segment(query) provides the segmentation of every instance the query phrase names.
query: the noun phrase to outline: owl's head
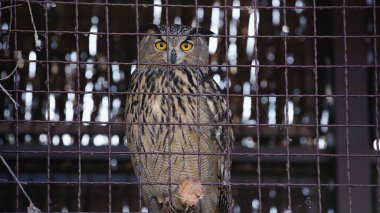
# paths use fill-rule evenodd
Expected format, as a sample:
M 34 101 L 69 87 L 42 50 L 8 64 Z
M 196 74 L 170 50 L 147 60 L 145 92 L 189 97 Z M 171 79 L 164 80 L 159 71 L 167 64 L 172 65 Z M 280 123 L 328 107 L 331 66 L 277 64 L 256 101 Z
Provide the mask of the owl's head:
M 207 41 L 204 37 L 191 35 L 196 35 L 197 29 L 181 25 L 173 24 L 168 26 L 164 25 L 159 26 L 152 24 L 148 24 L 140 27 L 140 33 L 149 33 L 141 39 L 139 47 L 139 61 L 142 63 L 153 63 L 183 64 L 183 65 L 200 63 L 198 64 L 203 65 L 208 64 L 208 58 L 209 58 Z M 198 34 L 203 35 L 211 35 L 215 33 L 202 28 L 198 28 Z

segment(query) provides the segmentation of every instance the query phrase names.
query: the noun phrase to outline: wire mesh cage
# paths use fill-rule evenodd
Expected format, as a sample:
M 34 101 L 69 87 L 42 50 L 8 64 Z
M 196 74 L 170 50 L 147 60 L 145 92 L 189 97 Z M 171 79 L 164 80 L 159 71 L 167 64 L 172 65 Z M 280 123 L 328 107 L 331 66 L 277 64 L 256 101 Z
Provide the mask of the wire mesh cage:
M 127 92 L 133 72 L 138 72 L 142 64 L 138 57 L 139 42 L 146 33 L 138 32 L 142 24 L 178 24 L 210 30 L 216 34 L 207 36 L 209 64 L 194 64 L 208 69 L 208 74 L 218 85 L 223 93 L 212 95 L 225 97 L 231 113 L 225 126 L 234 131 L 233 148 L 225 155 L 230 159 L 228 189 L 233 204 L 227 212 L 328 212 L 380 212 L 380 157 L 379 100 L 377 12 L 379 8 L 375 0 L 339 0 L 329 1 L 307 0 L 208 0 L 180 1 L 156 0 L 148 1 L 96 0 L 55 1 L 47 0 L 1 0 L 0 5 L 1 34 L 0 49 L 0 152 L 35 205 L 44 212 L 149 212 L 142 198 L 141 183 L 134 173 L 126 132 L 125 108 L 128 97 L 135 95 Z M 25 212 L 30 203 L 5 165 L 0 168 L 0 212 Z M 139 129 L 147 123 L 140 122 Z

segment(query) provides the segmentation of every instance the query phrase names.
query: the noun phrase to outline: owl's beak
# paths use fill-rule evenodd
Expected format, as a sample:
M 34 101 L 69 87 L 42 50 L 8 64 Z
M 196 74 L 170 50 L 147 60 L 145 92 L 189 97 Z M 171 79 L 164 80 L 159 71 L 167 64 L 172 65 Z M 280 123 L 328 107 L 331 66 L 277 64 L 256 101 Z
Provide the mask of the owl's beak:
M 175 64 L 177 59 L 177 55 L 175 50 L 171 50 L 170 55 L 170 62 L 171 64 Z

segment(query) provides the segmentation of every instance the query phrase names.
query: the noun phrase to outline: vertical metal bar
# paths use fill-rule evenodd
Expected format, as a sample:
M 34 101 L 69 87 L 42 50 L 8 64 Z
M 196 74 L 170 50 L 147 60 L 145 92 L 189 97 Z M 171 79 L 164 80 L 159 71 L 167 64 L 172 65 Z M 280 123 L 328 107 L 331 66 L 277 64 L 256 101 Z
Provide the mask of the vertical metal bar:
M 375 133 L 376 149 L 375 149 L 379 154 L 380 146 L 380 139 L 379 118 L 379 101 L 378 97 L 379 93 L 378 82 L 378 60 L 377 39 L 377 26 L 376 1 L 373 1 L 373 32 L 374 38 L 373 36 L 374 66 L 374 71 L 375 79 L 374 83 L 375 87 L 375 118 L 375 122 L 376 128 Z M 379 207 L 380 199 L 380 178 L 377 178 L 378 187 L 377 194 L 377 202 L 378 202 L 376 206 L 377 208 Z M 380 155 L 378 155 L 377 158 L 377 165 L 376 163 L 378 177 L 380 177 Z
M 51 199 L 50 195 L 51 185 L 51 141 L 50 116 L 50 98 L 50 66 L 48 62 L 46 62 L 47 83 L 47 111 L 48 109 L 47 118 L 47 140 L 48 138 L 47 147 L 47 198 L 47 212 L 49 213 L 51 208 L 50 209 Z M 47 5 L 45 3 L 45 30 L 44 34 L 45 38 L 45 42 L 46 60 L 49 60 L 49 39 L 48 30 L 49 32 L 48 23 L 48 15 L 47 10 L 46 11 Z
M 232 199 L 231 177 L 231 171 L 230 173 L 231 167 L 230 162 L 231 158 L 230 139 L 229 134 L 231 130 L 231 126 L 227 125 L 227 142 L 226 140 L 227 153 L 226 160 L 227 158 L 227 163 L 226 167 L 228 172 L 227 171 L 228 183 L 228 205 L 229 203 L 228 210 L 229 212 L 233 212 Z M 227 65 L 229 64 L 228 55 L 228 42 L 229 38 L 228 33 L 228 9 L 227 11 L 228 1 L 226 0 L 224 2 L 224 21 L 225 43 L 225 64 Z M 229 66 L 226 66 L 226 97 L 227 109 L 228 111 L 227 116 L 227 120 L 228 124 L 230 124 L 231 119 L 230 114 L 230 103 L 229 98 L 230 100 L 230 94 L 229 90 L 230 86 L 229 79 L 229 74 L 230 70 Z
M 136 68 L 137 76 L 137 81 L 138 92 L 137 96 L 138 112 L 138 132 L 137 139 L 138 137 L 137 146 L 138 154 L 137 152 L 138 160 L 140 165 L 136 166 L 138 167 L 138 172 L 139 176 L 137 178 L 138 182 L 139 194 L 139 211 L 141 211 L 142 207 L 142 186 L 140 177 L 141 171 L 141 150 L 142 145 L 141 138 L 142 134 L 141 129 L 141 124 L 142 120 L 141 111 L 140 82 L 141 76 L 140 66 L 139 55 L 139 48 L 140 42 L 139 35 L 137 35 L 137 64 Z M 138 4 L 139 6 L 138 0 L 135 0 L 135 4 L 136 20 L 135 25 L 136 23 L 136 32 L 139 33 L 139 17 Z M 132 95 L 134 94 L 130 94 L 128 95 Z M 128 103 L 131 104 L 133 103 Z
M 346 7 L 346 2 L 347 1 L 343 0 L 343 6 L 342 10 L 343 18 L 343 26 L 344 46 L 344 66 L 345 64 L 344 72 L 345 92 L 345 125 L 346 125 L 345 129 L 346 149 L 346 153 L 347 173 L 348 189 L 349 208 L 349 212 L 352 213 L 352 200 L 351 195 L 352 193 L 350 184 L 351 184 L 350 163 L 350 152 L 349 145 L 350 147 L 349 140 L 349 129 L 347 125 L 349 124 L 348 118 L 349 116 L 348 112 L 349 108 L 348 101 L 348 81 L 347 54 L 347 31 L 346 14 L 346 10 L 345 5 Z
M 107 78 L 108 84 L 107 88 L 108 102 L 108 121 L 112 120 L 111 119 L 111 103 L 112 105 L 111 98 L 111 82 L 110 71 L 111 73 L 109 61 L 110 63 L 110 54 L 109 29 L 109 11 L 108 0 L 106 0 L 105 10 L 106 16 L 106 41 L 107 61 L 106 59 L 107 65 Z M 112 211 L 112 183 L 111 185 L 112 179 L 112 174 L 111 165 L 112 161 L 111 156 L 112 149 L 111 145 L 111 123 L 107 123 L 108 129 L 108 182 L 109 180 L 108 187 L 108 209 L 109 213 L 113 212 Z
M 319 104 L 318 95 L 319 91 L 318 84 L 318 61 L 317 40 L 317 35 L 316 14 L 316 0 L 313 0 L 313 25 L 314 47 L 314 66 L 313 70 L 314 74 L 315 100 L 315 114 L 316 128 L 315 126 L 316 140 L 317 166 L 317 172 L 318 178 L 317 176 L 318 186 L 317 188 L 318 192 L 318 209 L 320 213 L 322 213 L 321 189 L 320 166 L 319 145 L 319 127 L 320 129 L 319 120 Z
M 260 129 L 260 109 L 259 105 L 260 101 L 259 94 L 259 85 L 257 82 L 259 82 L 259 73 L 260 69 L 259 65 L 256 61 L 254 65 L 255 66 L 256 72 L 255 71 L 256 78 L 256 86 L 255 84 L 256 95 L 255 99 L 256 99 L 256 129 L 257 151 L 257 167 L 258 183 L 259 207 L 259 213 L 262 213 L 263 210 L 262 205 L 262 193 L 261 186 L 262 188 L 261 181 L 261 160 Z M 256 24 L 257 20 L 258 13 L 257 12 L 258 9 L 257 0 L 253 0 L 254 10 L 254 16 L 255 24 L 254 22 L 255 32 L 254 39 L 256 40 L 254 44 L 254 48 L 253 57 L 254 60 L 258 61 L 258 50 L 257 46 L 258 40 L 257 34 L 258 36 L 258 24 Z
M 18 108 L 15 108 L 15 118 L 16 126 L 15 124 L 16 132 L 15 130 L 16 150 L 17 150 L 16 155 L 16 177 L 19 178 L 19 127 L 19 111 L 20 107 L 16 107 Z M 20 211 L 19 210 L 20 189 L 17 183 L 16 185 L 16 211 Z M 16 71 L 13 80 L 14 78 L 14 86 L 15 90 L 19 90 L 19 86 L 18 69 L 16 69 Z M 13 7 L 12 6 L 11 11 L 13 10 L 14 12 L 14 29 L 17 30 L 17 7 Z M 14 32 L 14 50 L 18 50 L 17 33 L 17 31 Z M 18 104 L 19 102 L 19 94 L 17 91 L 15 94 L 15 99 Z M 14 0 L 14 5 L 17 5 L 17 0 Z M 12 20 L 10 20 L 11 24 Z
M 173 199 L 172 194 L 172 159 L 171 161 L 172 155 L 172 142 L 174 138 L 174 132 L 172 131 L 175 125 L 171 124 L 167 125 L 168 133 L 168 168 L 169 176 L 168 185 L 169 205 Z M 172 111 L 171 107 L 172 105 L 171 101 L 175 101 L 171 99 L 171 91 L 170 86 L 172 82 L 170 82 L 170 73 L 166 71 L 165 76 L 167 81 L 169 81 L 169 86 L 165 92 L 168 98 L 167 99 L 168 103 L 167 108 L 167 122 L 171 123 L 171 119 Z M 170 46 L 169 37 L 170 36 L 169 31 L 169 11 L 168 0 L 165 0 L 165 21 L 166 29 L 165 33 L 167 40 L 167 49 L 169 50 Z M 171 69 L 172 67 L 170 63 L 169 51 L 167 51 L 167 62 L 165 66 L 166 66 L 167 71 Z M 161 153 L 164 155 L 167 153 Z
M 200 100 L 199 85 L 200 73 L 199 75 L 200 70 L 199 63 L 199 43 L 198 41 L 199 37 L 195 37 L 195 42 L 196 50 L 195 48 L 196 54 L 196 76 L 197 74 L 196 81 L 197 86 L 196 93 L 196 102 L 197 106 L 196 107 L 196 116 L 197 136 L 197 153 L 198 151 L 197 160 L 199 177 L 199 181 L 202 183 L 202 175 L 201 160 L 200 151 L 201 153 L 200 144 L 200 106 L 199 104 Z M 197 11 L 198 7 L 198 0 L 195 0 L 195 5 L 196 27 L 195 25 L 196 31 L 196 35 L 198 35 L 199 22 L 198 17 Z M 202 202 L 199 202 L 199 209 L 202 209 Z
M 51 171 L 50 173 L 51 167 L 51 142 L 50 137 L 51 139 L 50 130 L 50 122 L 48 122 L 47 125 L 47 135 L 48 139 L 47 150 L 47 212 L 50 212 L 50 204 L 51 200 L 50 196 L 51 184 L 50 186 L 51 178 Z M 49 99 L 50 93 L 50 74 L 49 65 L 47 62 L 46 66 L 47 80 L 47 108 L 48 112 L 50 111 L 50 103 Z M 49 58 L 48 45 L 48 33 L 47 35 L 48 29 L 47 13 L 45 10 L 45 42 L 46 60 L 50 59 Z M 48 113 L 47 114 L 47 120 L 50 121 L 50 113 Z
M 81 186 L 82 178 L 81 169 L 82 171 L 81 164 L 81 123 L 80 110 L 78 109 L 78 113 L 77 118 L 78 134 L 77 132 L 78 140 L 78 181 L 77 202 L 77 211 L 80 212 L 81 210 L 81 192 L 82 194 Z M 80 91 L 80 58 L 79 37 L 79 32 L 78 34 L 79 28 L 79 21 L 78 0 L 75 0 L 75 24 L 76 24 L 75 28 L 76 34 L 75 33 L 76 43 L 77 61 L 76 61 L 77 87 L 78 91 Z M 82 103 L 80 101 L 80 94 L 78 93 L 77 92 L 76 96 L 78 100 L 78 103 Z M 79 109 L 80 105 L 81 104 L 78 104 Z
M 287 55 L 287 34 L 288 32 L 283 31 L 284 37 L 284 68 L 285 74 L 284 72 L 285 78 L 285 107 L 284 105 L 285 111 L 285 115 L 284 122 L 286 126 L 286 142 L 287 160 L 286 164 L 287 178 L 287 185 L 288 205 L 288 210 L 291 211 L 291 188 L 290 183 L 291 185 L 290 170 L 290 146 L 289 131 L 288 110 L 288 105 L 289 93 L 288 88 L 289 84 L 288 80 L 288 76 Z M 286 7 L 286 0 L 283 0 L 284 7 L 283 10 L 284 26 L 287 27 L 287 23 L 286 14 L 287 14 Z

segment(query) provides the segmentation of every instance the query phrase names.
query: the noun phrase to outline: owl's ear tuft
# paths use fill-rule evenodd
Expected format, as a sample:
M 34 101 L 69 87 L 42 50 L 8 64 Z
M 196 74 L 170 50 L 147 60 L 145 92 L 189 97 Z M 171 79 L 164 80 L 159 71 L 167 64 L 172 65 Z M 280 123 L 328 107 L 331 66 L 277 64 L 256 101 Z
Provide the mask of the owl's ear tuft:
M 198 33 L 202 35 L 214 35 L 215 33 L 209 30 L 202 28 L 199 27 L 198 29 Z M 196 34 L 196 28 L 193 28 L 190 33 L 191 34 Z
M 152 23 L 148 23 L 150 24 L 144 24 L 140 26 L 139 27 L 139 33 L 148 33 L 152 31 L 158 34 L 160 33 L 159 26 L 156 25 Z

